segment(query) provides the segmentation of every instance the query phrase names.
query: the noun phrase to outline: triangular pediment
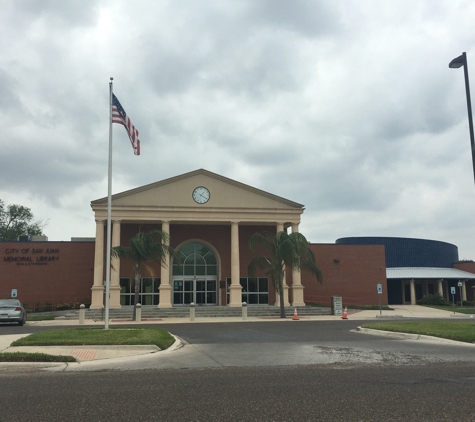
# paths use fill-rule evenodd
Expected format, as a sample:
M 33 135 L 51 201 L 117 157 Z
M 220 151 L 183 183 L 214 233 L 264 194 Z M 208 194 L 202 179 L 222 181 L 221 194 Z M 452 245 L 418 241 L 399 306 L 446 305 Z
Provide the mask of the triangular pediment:
M 194 171 L 137 188 L 113 195 L 112 200 L 112 206 L 143 207 L 159 207 L 212 208 L 227 208 L 236 209 L 240 208 L 263 209 L 303 209 L 303 205 L 294 202 L 222 176 L 203 169 Z M 209 192 L 209 200 L 202 204 L 196 202 L 193 198 L 193 191 L 198 187 L 205 187 Z M 91 202 L 92 208 L 107 204 L 107 197 Z

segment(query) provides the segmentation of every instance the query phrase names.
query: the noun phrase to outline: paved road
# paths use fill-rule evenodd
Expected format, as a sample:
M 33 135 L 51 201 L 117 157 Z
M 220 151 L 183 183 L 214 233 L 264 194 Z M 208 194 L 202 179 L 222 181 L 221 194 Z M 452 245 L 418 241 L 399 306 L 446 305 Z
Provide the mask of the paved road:
M 229 419 L 238 421 L 475 421 L 475 347 L 469 346 L 395 340 L 351 332 L 360 323 L 356 321 L 308 322 L 284 322 L 187 324 L 163 325 L 185 341 L 185 346 L 173 352 L 162 352 L 135 359 L 112 360 L 106 363 L 93 362 L 62 368 L 60 372 L 30 372 L 2 370 L 0 377 L 4 386 L 0 395 L 0 420 L 17 421 L 34 420 L 39 422 L 52 420 L 85 421 L 220 421 Z
M 475 381 L 473 365 L 460 363 L 401 366 L 370 365 L 309 365 L 294 367 L 255 368 L 243 367 L 238 368 L 128 371 L 81 373 L 41 373 L 34 376 L 14 376 L 2 375 L 2 385 L 7 386 L 0 396 L 0 419 L 10 422 L 43 421 L 159 421 L 329 421 L 475 421 Z
M 183 340 L 184 347 L 171 352 L 162 352 L 135 358 L 113 359 L 103 361 L 85 362 L 66 366 L 60 365 L 52 369 L 63 371 L 142 370 L 149 369 L 170 369 L 244 367 L 277 367 L 284 366 L 337 364 L 378 365 L 408 365 L 449 362 L 460 362 L 475 363 L 475 346 L 460 344 L 444 344 L 383 338 L 354 332 L 360 321 L 285 321 L 280 322 L 228 323 L 187 324 L 161 325 Z

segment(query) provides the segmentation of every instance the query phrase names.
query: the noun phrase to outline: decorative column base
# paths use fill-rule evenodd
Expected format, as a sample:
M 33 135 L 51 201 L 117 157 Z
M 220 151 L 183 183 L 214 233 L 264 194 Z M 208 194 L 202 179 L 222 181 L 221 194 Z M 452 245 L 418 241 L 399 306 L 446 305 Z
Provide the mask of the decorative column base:
M 296 285 L 291 287 L 292 297 L 292 306 L 295 307 L 299 307 L 306 306 L 305 302 L 304 301 L 304 294 L 303 289 L 304 291 L 304 286 L 302 285 Z
M 104 307 L 104 302 L 103 304 L 104 296 L 104 288 L 101 286 L 93 286 L 91 289 L 92 292 L 90 309 L 100 309 Z
M 168 284 L 161 285 L 163 284 L 161 284 L 159 288 L 159 294 L 160 292 L 158 308 L 172 308 L 171 297 L 172 291 L 172 287 Z
M 283 285 L 284 293 L 284 306 L 290 306 L 289 297 L 289 286 L 286 284 Z M 276 299 L 275 306 L 280 306 L 280 297 L 279 293 L 276 292 Z
M 110 293 L 109 308 L 112 309 L 119 309 L 121 308 L 120 299 L 120 290 L 121 290 L 119 286 L 110 286 L 109 291 L 110 289 Z
M 239 283 L 239 285 L 232 285 L 232 283 L 229 287 L 230 299 L 229 306 L 232 307 L 242 307 L 242 287 Z

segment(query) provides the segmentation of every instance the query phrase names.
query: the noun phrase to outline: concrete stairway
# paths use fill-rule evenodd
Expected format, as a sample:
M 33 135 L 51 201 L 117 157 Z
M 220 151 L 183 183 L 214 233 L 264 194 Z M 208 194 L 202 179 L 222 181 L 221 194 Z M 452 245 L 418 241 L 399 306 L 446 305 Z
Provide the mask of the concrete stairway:
M 155 306 L 142 306 L 142 319 L 184 318 L 189 317 L 191 309 L 187 306 L 162 309 Z M 235 308 L 216 306 L 197 306 L 195 309 L 195 314 L 197 318 L 210 317 L 208 318 L 219 317 L 238 317 L 242 316 L 242 308 Z M 280 308 L 275 306 L 248 306 L 248 317 L 280 316 Z M 324 308 L 307 306 L 297 308 L 299 316 L 314 315 L 331 315 L 331 308 Z M 131 319 L 133 312 L 133 306 L 125 306 L 120 309 L 110 309 L 109 314 L 111 319 Z M 103 317 L 103 310 L 99 309 L 92 310 L 86 309 L 86 319 L 92 319 L 101 320 Z M 294 312 L 294 307 L 285 307 L 287 317 L 292 317 Z M 64 316 L 64 319 L 69 319 L 69 314 Z M 74 317 L 78 320 L 78 315 Z

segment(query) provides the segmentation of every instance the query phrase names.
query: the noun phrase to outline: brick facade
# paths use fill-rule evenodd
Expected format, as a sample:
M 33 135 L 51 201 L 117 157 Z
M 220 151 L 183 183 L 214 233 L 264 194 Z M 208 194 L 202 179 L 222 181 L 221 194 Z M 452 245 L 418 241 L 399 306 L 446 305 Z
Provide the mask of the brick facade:
M 386 271 L 384 246 L 378 245 L 347 245 L 325 244 L 311 244 L 310 248 L 314 253 L 317 263 L 323 274 L 323 285 L 319 284 L 306 273 L 302 272 L 302 283 L 305 287 L 305 301 L 330 306 L 332 296 L 343 296 L 343 306 L 354 305 L 360 306 L 365 305 L 379 305 L 379 299 L 377 291 L 377 283 L 383 284 L 382 304 L 387 305 Z
M 39 306 L 43 307 L 46 302 L 51 302 L 54 307 L 62 302 L 80 301 L 82 304 L 85 300 L 90 301 L 91 291 L 93 280 L 94 252 L 95 242 L 0 242 L 0 297 L 5 298 L 10 297 L 12 288 L 18 290 L 18 299 L 27 304 L 30 309 Z
M 2 242 L 0 252 L 0 298 L 10 297 L 11 289 L 17 289 L 19 299 L 27 304 L 29 308 L 42 307 L 49 301 L 54 307 L 60 303 L 81 302 L 89 302 L 93 283 L 94 250 L 95 242 Z M 324 281 L 321 286 L 308 273 L 302 272 L 302 283 L 305 287 L 304 293 L 305 301 L 330 306 L 332 296 L 342 296 L 344 305 L 374 305 L 379 303 L 376 287 L 377 283 L 382 283 L 386 287 L 384 250 L 383 246 L 366 245 L 362 246 L 323 244 L 311 244 L 310 247 L 315 254 L 318 266 L 323 272 Z M 220 280 L 224 280 L 231 275 L 230 252 L 230 227 L 223 225 L 183 225 L 171 225 L 171 246 L 176 247 L 191 239 L 205 241 L 220 253 Z M 272 229 L 268 227 L 250 226 L 241 226 L 239 230 L 240 244 L 241 277 L 247 277 L 247 266 L 252 256 L 248 243 L 250 236 L 257 231 Z M 123 225 L 121 233 L 121 242 L 125 247 L 130 239 L 138 232 L 138 225 Z M 131 275 L 132 263 L 122 259 L 120 272 L 123 278 Z M 275 293 L 270 285 L 269 304 L 275 304 Z M 226 303 L 226 289 L 220 289 L 221 303 Z M 142 230 L 160 229 L 161 225 L 146 225 Z M 160 268 L 158 264 L 153 266 L 156 276 L 160 276 Z M 382 294 L 382 303 L 387 305 L 387 294 Z M 290 271 L 287 271 L 287 284 L 291 285 Z
M 475 262 L 471 261 L 461 261 L 453 264 L 453 267 L 457 269 L 475 274 Z M 466 282 L 466 290 L 467 300 L 470 301 L 475 301 L 475 282 L 474 280 L 470 280 Z

